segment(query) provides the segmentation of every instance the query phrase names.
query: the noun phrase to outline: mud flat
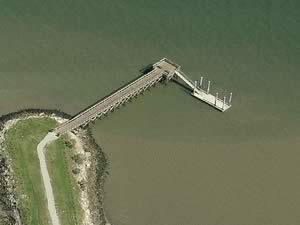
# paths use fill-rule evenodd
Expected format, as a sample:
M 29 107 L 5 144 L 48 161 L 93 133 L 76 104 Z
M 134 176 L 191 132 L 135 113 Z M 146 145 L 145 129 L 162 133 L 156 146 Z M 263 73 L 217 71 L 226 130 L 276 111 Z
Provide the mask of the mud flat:
M 47 166 L 50 172 L 51 181 L 54 191 L 54 195 L 58 200 L 57 204 L 57 209 L 60 219 L 65 222 L 64 225 L 70 224 L 89 225 L 101 225 L 108 224 L 105 214 L 103 204 L 103 187 L 106 175 L 107 162 L 104 154 L 101 148 L 95 141 L 89 129 L 85 130 L 80 130 L 77 134 L 69 133 L 61 137 L 47 147 L 48 148 L 46 156 Z M 0 225 L 4 224 L 9 225 L 25 224 L 32 225 L 34 224 L 45 225 L 51 224 L 49 218 L 46 208 L 46 201 L 44 193 L 40 194 L 39 203 L 43 205 L 45 211 L 33 209 L 28 203 L 32 196 L 25 192 L 29 190 L 26 189 L 24 174 L 20 173 L 22 165 L 16 165 L 15 155 L 12 154 L 12 150 L 14 143 L 6 137 L 11 134 L 21 135 L 22 139 L 26 139 L 27 130 L 24 134 L 17 128 L 26 126 L 25 122 L 30 122 L 36 130 L 28 133 L 32 136 L 37 130 L 39 133 L 36 139 L 42 138 L 51 128 L 71 117 L 63 112 L 55 110 L 30 109 L 13 113 L 0 117 Z M 74 190 L 74 195 L 68 195 L 68 203 L 73 204 L 72 212 L 65 212 L 69 205 L 64 205 L 60 199 L 61 196 L 57 194 L 55 190 L 61 190 L 62 186 L 64 191 Z M 69 174 L 65 182 L 58 178 L 63 176 L 56 169 L 58 164 L 62 166 L 59 168 L 65 168 L 64 174 Z M 31 179 L 31 184 L 38 188 L 41 184 L 41 180 Z M 70 218 L 70 215 L 76 215 L 73 220 L 63 218 Z M 60 162 L 54 157 L 60 157 L 63 156 Z M 45 120 L 47 125 L 42 125 Z

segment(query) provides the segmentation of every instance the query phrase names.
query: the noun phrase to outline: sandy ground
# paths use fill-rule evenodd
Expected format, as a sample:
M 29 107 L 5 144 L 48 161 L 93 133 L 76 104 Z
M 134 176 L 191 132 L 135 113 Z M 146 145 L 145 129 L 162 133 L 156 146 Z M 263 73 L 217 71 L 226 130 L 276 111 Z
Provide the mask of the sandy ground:
M 86 183 L 87 181 L 87 171 L 90 167 L 90 159 L 91 155 L 89 152 L 85 152 L 84 149 L 83 144 L 81 139 L 79 138 L 74 134 L 70 132 L 68 133 L 70 138 L 75 141 L 75 146 L 74 150 L 76 154 L 81 154 L 84 158 L 84 163 L 81 165 L 76 166 L 80 169 L 80 173 L 75 176 L 77 182 L 81 182 Z M 88 189 L 83 189 L 85 190 L 81 190 L 80 197 L 80 199 L 81 207 L 84 213 L 83 215 L 83 219 L 82 224 L 85 225 L 93 225 L 91 214 L 89 206 Z

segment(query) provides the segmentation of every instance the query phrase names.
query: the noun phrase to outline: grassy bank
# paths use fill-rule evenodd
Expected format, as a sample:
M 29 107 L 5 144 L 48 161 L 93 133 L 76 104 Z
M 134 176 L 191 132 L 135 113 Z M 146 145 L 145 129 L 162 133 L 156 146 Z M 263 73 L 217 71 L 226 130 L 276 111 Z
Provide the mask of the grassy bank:
M 14 172 L 14 176 L 16 180 L 16 189 L 18 197 L 20 200 L 20 207 L 23 224 L 28 225 L 50 225 L 46 198 L 44 192 L 44 188 L 40 172 L 39 163 L 36 148 L 38 144 L 48 132 L 48 130 L 56 125 L 56 121 L 49 118 L 32 118 L 17 122 L 5 135 L 5 145 L 11 159 Z M 64 144 L 66 143 L 62 138 L 49 146 L 48 156 L 50 157 L 48 166 L 54 192 L 57 202 L 59 215 L 63 225 L 73 224 L 78 224 L 79 218 L 77 215 L 79 205 L 77 199 L 78 190 L 71 175 L 68 152 L 72 150 Z
M 67 137 L 63 137 L 50 144 L 48 147 L 46 155 L 48 169 L 52 182 L 53 189 L 56 202 L 58 208 L 58 212 L 62 225 L 79 225 L 81 221 L 81 216 L 80 203 L 78 200 L 79 192 L 79 188 L 77 184 L 75 179 L 70 175 L 72 172 L 72 164 L 75 162 L 72 160 L 72 156 L 74 157 L 73 145 Z
M 38 144 L 48 132 L 49 129 L 55 126 L 56 122 L 54 120 L 47 118 L 39 119 L 31 118 L 33 119 L 21 120 L 8 131 L 5 136 L 5 140 L 6 148 L 12 161 L 12 167 L 14 171 L 14 175 L 16 180 L 16 188 L 18 197 L 20 200 L 21 215 L 23 223 L 27 225 L 50 225 L 46 199 L 44 192 L 44 189 L 40 172 L 40 168 L 36 148 Z

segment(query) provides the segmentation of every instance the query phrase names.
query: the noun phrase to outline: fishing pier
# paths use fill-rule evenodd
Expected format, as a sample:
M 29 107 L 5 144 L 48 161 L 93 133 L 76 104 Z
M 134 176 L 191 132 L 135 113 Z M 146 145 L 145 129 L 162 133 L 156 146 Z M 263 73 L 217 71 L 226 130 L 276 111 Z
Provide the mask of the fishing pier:
M 113 111 L 131 99 L 138 96 L 159 82 L 163 81 L 167 82 L 173 79 L 181 82 L 191 91 L 191 95 L 217 109 L 222 112 L 227 111 L 231 106 L 232 94 L 231 92 L 227 102 L 225 97 L 219 99 L 218 93 L 214 95 L 210 93 L 210 81 L 208 81 L 208 86 L 204 91 L 203 86 L 203 77 L 201 77 L 200 82 L 192 80 L 180 70 L 180 66 L 172 62 L 166 58 L 164 58 L 155 63 L 141 76 L 126 85 L 78 114 L 69 120 L 61 124 L 52 131 L 58 135 L 60 135 L 66 132 L 75 130 L 78 128 L 87 126 L 90 122 L 107 115 L 108 113 Z

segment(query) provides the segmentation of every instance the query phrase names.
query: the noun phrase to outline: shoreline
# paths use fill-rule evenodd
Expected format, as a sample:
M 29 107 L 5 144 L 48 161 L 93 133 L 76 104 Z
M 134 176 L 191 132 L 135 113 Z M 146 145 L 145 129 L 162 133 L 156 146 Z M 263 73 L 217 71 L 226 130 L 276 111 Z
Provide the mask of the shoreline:
M 77 175 L 70 174 L 75 178 L 80 189 L 80 194 L 79 198 L 81 203 L 81 207 L 83 214 L 83 218 L 82 225 L 90 225 L 99 224 L 104 225 L 109 224 L 105 216 L 103 198 L 104 200 L 104 191 L 103 187 L 107 173 L 107 161 L 104 153 L 93 137 L 89 128 L 87 129 L 81 129 L 76 135 L 70 131 L 67 136 L 75 142 L 75 151 L 84 154 L 85 161 L 84 166 L 80 166 L 81 173 Z M 0 158 L 1 162 L 0 167 L 0 182 L 3 178 L 7 182 L 1 182 L 3 188 L 0 189 L 4 202 L 6 203 L 7 213 L 10 216 L 8 224 L 21 225 L 22 223 L 20 216 L 19 200 L 17 195 L 13 170 L 11 166 L 11 161 L 7 152 L 3 145 L 5 141 L 5 133 L 11 128 L 20 120 L 25 120 L 31 118 L 44 118 L 46 117 L 54 119 L 60 123 L 70 118 L 70 115 L 58 110 L 36 109 L 25 109 L 15 112 L 14 112 L 0 116 Z

